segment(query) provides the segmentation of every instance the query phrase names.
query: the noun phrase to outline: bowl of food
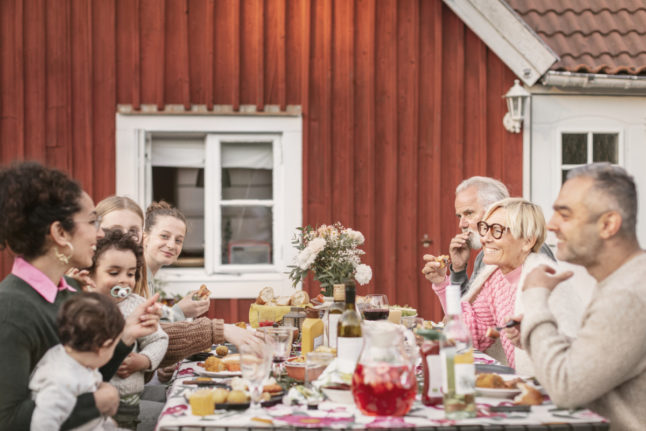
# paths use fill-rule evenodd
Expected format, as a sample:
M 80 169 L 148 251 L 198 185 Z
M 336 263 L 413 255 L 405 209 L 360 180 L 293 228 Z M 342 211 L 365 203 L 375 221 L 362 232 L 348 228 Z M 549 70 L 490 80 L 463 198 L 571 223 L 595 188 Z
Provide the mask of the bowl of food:
M 307 381 L 311 382 L 317 379 L 323 372 L 328 365 L 324 363 L 318 364 L 308 364 L 303 356 L 290 358 L 285 364 L 285 369 L 288 376 L 300 382 L 304 382 L 306 370 L 307 370 Z
M 306 363 L 305 362 L 305 357 L 301 356 L 289 358 L 285 363 L 285 370 L 288 376 L 295 380 L 302 382 L 304 380 Z

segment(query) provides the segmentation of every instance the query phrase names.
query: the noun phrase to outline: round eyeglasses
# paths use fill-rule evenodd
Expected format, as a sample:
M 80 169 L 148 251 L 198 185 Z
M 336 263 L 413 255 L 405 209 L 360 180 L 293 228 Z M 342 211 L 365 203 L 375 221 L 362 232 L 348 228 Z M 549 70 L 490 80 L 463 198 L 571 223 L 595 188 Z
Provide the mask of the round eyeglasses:
M 509 230 L 509 228 L 501 225 L 497 223 L 494 223 L 490 225 L 483 221 L 481 221 L 476 224 L 480 236 L 483 237 L 487 234 L 488 231 L 491 231 L 491 234 L 494 239 L 500 239 L 505 231 Z

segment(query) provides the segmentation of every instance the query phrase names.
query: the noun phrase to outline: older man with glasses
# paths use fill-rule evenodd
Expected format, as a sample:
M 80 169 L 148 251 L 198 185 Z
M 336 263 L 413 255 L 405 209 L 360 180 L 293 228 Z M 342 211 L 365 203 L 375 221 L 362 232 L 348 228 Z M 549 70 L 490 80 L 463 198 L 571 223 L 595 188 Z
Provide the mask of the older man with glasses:
M 483 262 L 485 266 L 472 281 L 461 302 L 463 318 L 472 335 L 475 348 L 484 351 L 492 346 L 495 340 L 490 336 L 490 327 L 504 327 L 512 317 L 523 313 L 523 307 L 519 300 L 519 286 L 529 270 L 539 265 L 551 262 L 547 257 L 537 253 L 544 241 L 546 235 L 545 222 L 541 209 L 536 205 L 521 198 L 507 198 L 493 204 L 476 225 L 483 248 Z M 576 296 L 576 291 L 563 286 L 556 291 L 549 303 L 550 310 L 555 313 L 564 331 L 572 336 L 578 327 L 582 307 L 577 306 L 583 302 Z M 533 371 L 531 362 L 518 343 L 518 337 L 505 333 L 501 339 L 504 357 L 490 353 L 517 370 L 519 374 L 532 375 Z M 450 280 L 446 277 L 433 284 L 433 289 L 444 306 L 446 288 Z
M 547 227 L 558 237 L 557 255 L 559 259 L 584 266 L 590 275 L 596 279 L 597 285 L 591 287 L 593 293 L 576 339 L 572 340 L 561 334 L 561 323 L 555 317 L 548 305 L 555 293 L 573 273 L 557 273 L 548 267 L 538 267 L 528 275 L 523 285 L 522 302 L 526 310 L 521 327 L 522 341 L 535 365 L 535 375 L 543 385 L 556 405 L 570 408 L 585 406 L 610 419 L 612 430 L 644 430 L 646 425 L 646 325 L 646 254 L 640 247 L 636 233 L 637 209 L 637 193 L 633 178 L 622 168 L 603 163 L 584 166 L 571 170 L 553 206 L 554 213 Z

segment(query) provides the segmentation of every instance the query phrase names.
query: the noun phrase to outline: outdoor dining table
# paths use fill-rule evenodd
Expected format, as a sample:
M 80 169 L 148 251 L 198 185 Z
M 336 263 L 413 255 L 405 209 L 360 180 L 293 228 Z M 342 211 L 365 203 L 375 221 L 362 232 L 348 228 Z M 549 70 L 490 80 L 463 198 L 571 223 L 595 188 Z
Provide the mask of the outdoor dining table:
M 347 429 L 358 430 L 379 428 L 384 429 L 414 428 L 423 431 L 437 430 L 446 431 L 463 430 L 467 431 L 496 430 L 516 431 L 563 430 L 607 430 L 610 424 L 602 417 L 586 409 L 571 410 L 559 409 L 548 401 L 539 406 L 532 406 L 529 412 L 494 413 L 489 411 L 490 406 L 511 405 L 511 400 L 476 396 L 477 418 L 454 421 L 445 419 L 443 407 L 427 407 L 421 403 L 418 396 L 411 410 L 404 417 L 372 416 L 363 415 L 353 404 L 341 404 L 325 401 L 319 404 L 317 409 L 308 409 L 307 406 L 280 404 L 264 408 L 258 413 L 253 414 L 246 410 L 215 410 L 214 414 L 205 416 L 193 415 L 186 396 L 196 386 L 186 385 L 184 381 L 194 379 L 199 366 L 196 362 L 184 361 L 179 366 L 169 387 L 167 400 L 157 425 L 156 431 L 230 430 L 315 429 Z M 476 363 L 492 363 L 493 359 L 479 353 L 476 357 Z

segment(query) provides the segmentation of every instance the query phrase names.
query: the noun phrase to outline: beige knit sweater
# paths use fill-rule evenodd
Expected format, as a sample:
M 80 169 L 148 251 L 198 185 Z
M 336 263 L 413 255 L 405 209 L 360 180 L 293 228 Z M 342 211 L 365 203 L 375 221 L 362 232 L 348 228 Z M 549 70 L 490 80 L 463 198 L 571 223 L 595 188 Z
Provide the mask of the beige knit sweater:
M 547 289 L 534 288 L 524 291 L 522 300 L 525 305 L 525 313 L 521 329 L 522 343 L 526 346 L 534 364 L 536 376 L 546 389 L 555 404 L 565 407 L 585 406 L 609 419 L 612 431 L 634 431 L 646 429 L 646 296 L 646 253 L 641 253 L 623 265 L 596 286 L 576 337 L 573 341 L 559 333 L 556 321 L 547 306 L 550 293 Z
M 162 322 L 160 324 L 163 330 L 168 334 L 169 340 L 168 348 L 164 357 L 159 366 L 163 367 L 174 364 L 179 361 L 191 355 L 205 350 L 209 348 L 214 344 L 224 343 L 224 321 L 220 319 L 211 319 L 204 317 L 189 321 L 184 321 L 168 323 Z

